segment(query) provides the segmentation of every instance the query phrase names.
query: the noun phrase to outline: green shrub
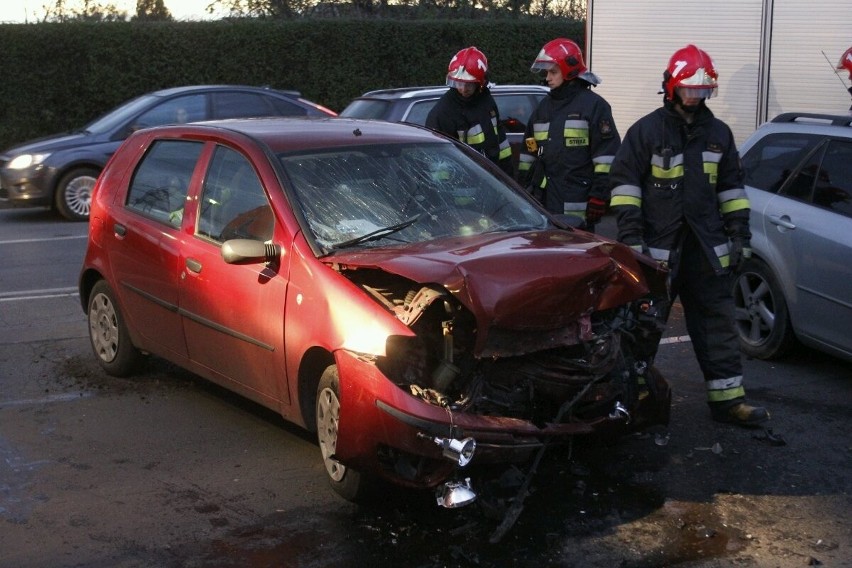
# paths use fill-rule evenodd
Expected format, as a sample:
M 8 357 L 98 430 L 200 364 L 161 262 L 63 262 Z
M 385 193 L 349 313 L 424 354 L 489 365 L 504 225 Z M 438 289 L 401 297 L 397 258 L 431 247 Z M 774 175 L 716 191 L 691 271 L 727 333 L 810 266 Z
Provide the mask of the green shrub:
M 568 37 L 583 45 L 584 22 L 561 21 L 489 20 L 468 21 L 318 20 L 285 21 L 242 19 L 205 22 L 79 22 L 0 25 L 0 63 L 4 72 L 0 87 L 0 149 L 35 137 L 76 129 L 129 98 L 165 87 L 209 83 L 247 84 L 299 90 L 305 97 L 340 112 L 352 98 L 370 89 L 442 84 L 449 59 L 459 49 L 475 44 L 488 56 L 492 80 L 497 83 L 528 83 L 535 80 L 528 67 L 542 45 L 555 37 Z

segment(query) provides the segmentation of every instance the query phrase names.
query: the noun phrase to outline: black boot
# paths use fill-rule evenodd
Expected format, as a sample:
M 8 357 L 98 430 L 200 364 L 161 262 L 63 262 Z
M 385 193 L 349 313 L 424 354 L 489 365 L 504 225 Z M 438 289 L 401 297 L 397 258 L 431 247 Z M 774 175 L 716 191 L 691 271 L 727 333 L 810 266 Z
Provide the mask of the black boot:
M 749 405 L 742 401 L 735 404 L 721 405 L 715 404 L 711 404 L 711 413 L 714 421 L 733 424 L 745 427 L 755 427 L 771 418 L 769 412 L 763 407 Z

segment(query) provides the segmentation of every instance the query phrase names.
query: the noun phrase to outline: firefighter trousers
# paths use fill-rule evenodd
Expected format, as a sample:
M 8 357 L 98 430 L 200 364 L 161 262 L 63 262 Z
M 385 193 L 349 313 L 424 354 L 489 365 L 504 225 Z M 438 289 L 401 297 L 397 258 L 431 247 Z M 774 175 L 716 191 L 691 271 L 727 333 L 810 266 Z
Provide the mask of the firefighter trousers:
M 691 231 L 685 231 L 671 283 L 671 302 L 679 297 L 683 308 L 687 328 L 699 366 L 708 385 L 708 398 L 712 400 L 710 382 L 728 382 L 742 394 L 742 360 L 734 319 L 734 303 L 732 293 L 733 278 L 731 274 L 717 274 L 702 251 L 696 238 Z M 728 387 L 729 395 L 718 401 L 733 404 L 743 399 Z

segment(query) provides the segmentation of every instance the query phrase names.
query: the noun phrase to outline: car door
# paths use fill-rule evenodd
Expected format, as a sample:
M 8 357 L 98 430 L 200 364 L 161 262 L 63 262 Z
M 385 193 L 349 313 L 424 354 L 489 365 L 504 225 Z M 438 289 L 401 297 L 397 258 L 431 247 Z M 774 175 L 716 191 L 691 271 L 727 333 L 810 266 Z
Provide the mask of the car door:
M 829 345 L 852 347 L 852 287 L 849 282 L 852 271 L 852 151 L 852 142 L 844 140 L 828 140 L 815 152 L 810 154 L 805 164 L 798 172 L 766 206 L 767 236 L 790 269 L 789 274 L 795 284 L 796 296 L 790 300 L 790 314 L 798 333 Z
M 147 149 L 132 175 L 126 195 L 120 196 L 125 202 L 113 207 L 108 230 L 112 240 L 108 245 L 110 264 L 126 316 L 131 323 L 130 327 L 141 336 L 140 348 L 155 352 L 175 361 L 185 358 L 187 353 L 179 310 L 179 278 L 182 272 L 180 248 L 185 236 L 180 229 L 189 185 L 204 143 L 184 140 L 155 140 Z
M 248 239 L 266 242 L 280 239 L 284 229 L 276 222 L 260 178 L 249 160 L 231 147 L 217 146 L 210 161 L 198 198 L 193 237 L 187 240 L 181 261 L 181 286 L 180 303 L 189 357 L 193 362 L 204 367 L 210 377 L 269 407 L 277 409 L 282 402 L 289 403 L 289 394 L 283 377 L 285 366 L 283 343 L 285 302 L 287 282 L 287 254 L 276 263 L 251 262 L 244 264 L 227 264 L 221 256 L 222 243 L 230 239 Z

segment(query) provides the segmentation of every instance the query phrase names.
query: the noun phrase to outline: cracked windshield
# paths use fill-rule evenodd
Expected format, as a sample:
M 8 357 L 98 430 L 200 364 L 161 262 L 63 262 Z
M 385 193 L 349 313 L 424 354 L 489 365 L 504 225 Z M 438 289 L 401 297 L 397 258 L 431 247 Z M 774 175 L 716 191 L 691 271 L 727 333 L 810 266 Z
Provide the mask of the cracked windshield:
M 443 144 L 411 145 L 354 147 L 321 152 L 282 155 L 280 159 L 292 184 L 304 215 L 318 244 L 327 251 L 361 245 L 423 242 L 446 237 L 474 235 L 491 232 L 545 228 L 547 218 L 496 175 L 490 175 L 477 166 L 471 158 L 454 146 Z

